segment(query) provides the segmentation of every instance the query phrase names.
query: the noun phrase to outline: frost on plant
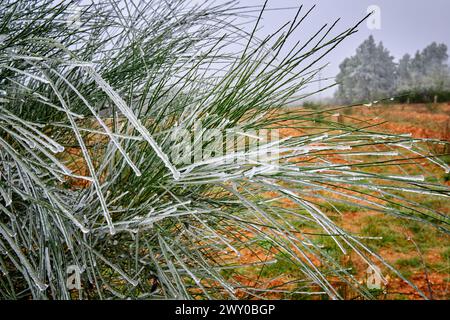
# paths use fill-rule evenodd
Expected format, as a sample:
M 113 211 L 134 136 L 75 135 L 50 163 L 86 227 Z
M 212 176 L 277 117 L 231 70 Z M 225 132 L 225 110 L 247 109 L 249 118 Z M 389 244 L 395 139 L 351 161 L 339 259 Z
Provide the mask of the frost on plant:
M 334 299 L 342 298 L 335 284 L 338 278 L 360 295 L 371 298 L 371 294 L 323 245 L 324 240 L 333 242 L 342 253 L 354 252 L 367 266 L 387 264 L 382 257 L 371 251 L 366 239 L 338 226 L 328 215 L 329 202 L 351 204 L 359 208 L 434 225 L 438 229 L 448 233 L 449 217 L 409 198 L 412 193 L 448 199 L 449 188 L 402 171 L 383 174 L 371 169 L 388 162 L 394 168 L 421 165 L 404 163 L 404 159 L 426 159 L 447 171 L 448 165 L 429 154 L 424 141 L 406 136 L 375 132 L 365 126 L 353 127 L 330 121 L 314 121 L 316 115 L 332 116 L 336 111 L 287 110 L 282 107 L 303 95 L 302 91 L 323 66 L 320 59 L 354 32 L 357 26 L 337 31 L 338 24 L 320 30 L 307 44 L 299 43 L 288 52 L 283 46 L 308 20 L 311 9 L 300 7 L 286 26 L 262 39 L 229 23 L 244 10 L 238 3 L 191 5 L 185 0 L 140 2 L 116 1 L 72 2 L 2 0 L 0 6 L 0 296 L 7 299 L 209 298 L 265 298 L 268 293 L 281 290 L 257 282 L 241 280 L 247 269 L 257 272 L 283 256 L 298 272 L 286 291 L 312 297 L 327 295 Z M 249 251 L 267 258 L 245 261 L 242 254 Z M 224 132 L 232 132 L 232 144 L 221 144 Z M 275 140 L 261 138 L 261 132 L 279 132 Z M 229 50 L 230 43 L 241 45 L 236 53 Z M 193 152 L 197 148 L 203 152 L 198 159 Z M 301 134 L 291 135 L 287 129 L 298 130 Z M 175 161 L 174 156 L 183 155 L 183 161 Z

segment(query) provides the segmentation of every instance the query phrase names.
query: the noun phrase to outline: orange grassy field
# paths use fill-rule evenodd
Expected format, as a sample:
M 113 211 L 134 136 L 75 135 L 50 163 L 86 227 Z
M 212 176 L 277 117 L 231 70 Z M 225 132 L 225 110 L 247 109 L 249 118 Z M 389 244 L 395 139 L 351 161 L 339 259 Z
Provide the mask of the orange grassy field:
M 449 237 L 430 228 L 413 224 L 392 223 L 391 219 L 384 217 L 375 218 L 368 213 L 348 212 L 344 216 L 341 222 L 356 231 L 366 230 L 375 224 L 375 233 L 383 233 L 383 229 L 396 233 L 403 247 L 394 248 L 394 242 L 390 245 L 380 246 L 379 253 L 400 270 L 427 295 L 434 299 L 450 299 L 450 293 L 450 241 Z M 421 138 L 429 138 L 450 141 L 450 103 L 440 104 L 384 105 L 377 107 L 364 107 L 358 110 L 357 117 L 382 123 L 378 128 L 378 130 L 402 134 L 410 134 L 414 137 Z M 416 299 L 420 298 L 415 291 L 404 283 L 401 279 L 392 278 L 387 291 L 390 298 L 399 298 Z M 432 201 L 430 205 L 444 213 L 450 214 L 450 201 Z M 448 146 L 436 146 L 434 152 L 438 154 L 446 154 L 450 153 Z M 443 183 L 450 185 L 450 179 L 441 171 L 438 175 Z M 417 202 L 430 200 L 417 198 Z
M 330 216 L 341 228 L 362 236 L 379 237 L 383 239 L 371 243 L 371 249 L 378 253 L 424 293 L 429 299 L 450 299 L 450 237 L 432 227 L 415 222 L 396 218 L 369 211 L 363 211 L 351 206 L 340 206 L 341 215 L 330 211 Z M 450 141 L 450 104 L 427 105 L 423 104 L 403 105 L 394 105 L 390 104 L 356 108 L 350 113 L 333 114 L 334 120 L 342 123 L 357 124 L 361 121 L 377 125 L 371 130 L 401 134 L 410 134 L 414 137 L 438 139 Z M 251 270 L 235 274 L 233 277 L 240 283 L 261 288 L 279 288 L 281 293 L 261 294 L 266 298 L 285 299 L 305 298 L 287 293 L 295 288 L 296 270 L 279 259 L 277 263 L 261 271 Z M 418 292 L 385 267 L 379 266 L 389 282 L 377 296 L 380 299 L 422 299 Z M 255 250 L 244 248 L 239 259 L 240 263 L 252 263 L 272 260 L 277 257 L 277 252 L 273 252 L 272 248 Z M 361 283 L 365 283 L 367 266 L 353 254 L 338 257 L 344 265 L 352 269 L 354 275 Z M 450 204 L 448 200 L 436 199 L 418 195 L 414 200 L 428 205 L 434 209 L 450 215 Z M 436 181 L 450 185 L 448 175 L 423 159 L 420 164 L 436 175 Z M 303 131 L 292 128 L 281 129 L 283 136 L 302 135 Z M 434 154 L 449 153 L 448 146 L 441 145 L 435 147 Z M 341 291 L 346 299 L 359 299 L 355 296 L 343 286 Z M 325 247 L 333 251 L 334 243 L 324 243 Z M 290 206 L 289 202 L 283 205 Z M 383 167 L 377 170 L 383 171 Z

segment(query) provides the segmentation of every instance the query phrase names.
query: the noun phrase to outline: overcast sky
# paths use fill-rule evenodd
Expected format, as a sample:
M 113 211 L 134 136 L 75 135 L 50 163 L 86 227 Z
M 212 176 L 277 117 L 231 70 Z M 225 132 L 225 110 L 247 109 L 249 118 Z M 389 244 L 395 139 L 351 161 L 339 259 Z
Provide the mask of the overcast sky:
M 422 49 L 433 41 L 447 44 L 450 48 L 450 0 L 429 0 L 425 1 L 419 0 L 269 0 L 268 8 L 283 7 L 297 7 L 302 4 L 308 8 L 316 4 L 317 6 L 307 21 L 303 25 L 303 29 L 296 33 L 297 40 L 305 39 L 314 32 L 323 24 L 327 22 L 332 22 L 337 18 L 341 18 L 338 30 L 351 26 L 366 15 L 369 6 L 374 5 L 379 6 L 381 18 L 380 29 L 372 29 L 365 23 L 360 26 L 358 33 L 345 40 L 336 50 L 326 57 L 331 64 L 324 73 L 324 77 L 336 75 L 339 70 L 338 66 L 344 58 L 353 55 L 359 44 L 372 34 L 377 42 L 382 41 L 396 59 L 407 53 L 413 54 L 418 50 Z M 291 19 L 295 13 L 295 9 L 285 10 L 267 11 L 263 17 L 261 34 L 269 33 Z M 241 5 L 262 5 L 264 0 L 240 0 Z

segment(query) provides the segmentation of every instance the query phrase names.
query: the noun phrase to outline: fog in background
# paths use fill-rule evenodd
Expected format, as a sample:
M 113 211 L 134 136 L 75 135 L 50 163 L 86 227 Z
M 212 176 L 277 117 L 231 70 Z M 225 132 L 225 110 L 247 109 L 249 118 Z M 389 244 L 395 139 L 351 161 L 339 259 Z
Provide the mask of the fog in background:
M 321 78 L 334 77 L 339 72 L 339 64 L 346 58 L 354 54 L 357 47 L 372 34 L 377 42 L 381 40 L 397 61 L 406 53 L 414 55 L 417 50 L 421 50 L 434 41 L 447 44 L 450 48 L 450 0 L 432 0 L 428 1 L 410 0 L 287 0 L 278 1 L 269 0 L 258 35 L 262 36 L 273 32 L 286 22 L 293 19 L 297 7 L 304 4 L 304 12 L 315 4 L 317 6 L 295 35 L 295 41 L 307 39 L 319 29 L 325 23 L 331 24 L 337 18 L 341 18 L 334 34 L 352 26 L 366 15 L 369 6 L 375 5 L 380 8 L 381 17 L 380 29 L 370 29 L 365 21 L 360 27 L 357 33 L 348 38 L 326 57 L 324 61 L 332 63 L 321 74 Z M 259 0 L 240 0 L 240 6 L 262 6 L 265 1 Z M 332 96 L 335 88 L 326 91 L 315 97 L 323 98 Z M 314 83 L 315 88 L 310 88 L 310 90 L 325 86 L 325 81 Z M 226 0 L 221 0 L 214 3 L 226 2 Z M 252 15 L 257 16 L 256 10 Z M 276 8 L 285 8 L 280 11 Z

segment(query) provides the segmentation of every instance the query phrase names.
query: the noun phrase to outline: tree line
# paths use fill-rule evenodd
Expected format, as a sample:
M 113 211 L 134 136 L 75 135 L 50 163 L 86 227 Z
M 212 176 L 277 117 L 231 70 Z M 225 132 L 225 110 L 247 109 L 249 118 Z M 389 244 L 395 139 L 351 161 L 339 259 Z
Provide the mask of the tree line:
M 336 78 L 338 89 L 335 95 L 337 102 L 343 104 L 359 103 L 365 101 L 371 101 L 396 96 L 400 102 L 435 102 L 450 101 L 450 69 L 448 65 L 448 47 L 444 44 L 432 43 L 421 51 L 417 51 L 414 56 L 406 54 L 396 63 L 388 50 L 384 46 L 382 42 L 376 43 L 372 35 L 357 48 L 355 55 L 345 59 L 340 65 L 340 71 Z

